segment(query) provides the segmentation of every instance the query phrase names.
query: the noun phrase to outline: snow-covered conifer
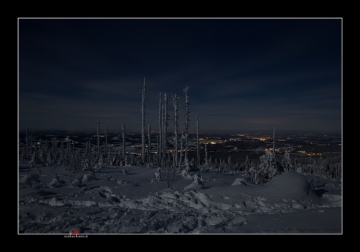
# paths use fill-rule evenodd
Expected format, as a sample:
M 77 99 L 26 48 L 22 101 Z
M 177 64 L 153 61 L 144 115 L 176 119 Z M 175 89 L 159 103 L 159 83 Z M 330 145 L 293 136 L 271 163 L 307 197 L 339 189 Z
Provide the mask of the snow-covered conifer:
M 292 171 L 292 166 L 290 158 L 290 154 L 289 152 L 285 152 L 284 155 L 284 156 L 281 163 L 282 163 L 283 169 L 286 171 Z
M 161 172 L 161 168 L 159 167 L 158 167 L 155 172 L 154 176 L 151 182 L 156 181 L 157 181 L 157 182 L 162 180 Z
M 253 182 L 258 184 L 263 183 L 265 183 L 269 181 L 275 176 L 278 174 L 278 170 L 276 166 L 275 166 L 273 162 L 274 158 L 273 156 L 273 152 L 267 151 L 266 151 L 264 155 L 260 156 L 260 163 L 257 169 L 250 169 L 249 172 L 252 173 L 253 181 Z

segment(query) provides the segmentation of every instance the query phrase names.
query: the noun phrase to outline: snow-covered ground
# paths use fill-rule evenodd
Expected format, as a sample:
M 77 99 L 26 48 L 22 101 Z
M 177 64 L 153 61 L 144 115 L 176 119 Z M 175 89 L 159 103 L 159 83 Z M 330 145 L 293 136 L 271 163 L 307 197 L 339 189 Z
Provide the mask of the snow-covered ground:
M 165 180 L 153 181 L 156 168 L 141 166 L 106 166 L 94 175 L 90 172 L 74 172 L 66 170 L 61 166 L 41 167 L 41 174 L 37 168 L 28 169 L 28 164 L 19 164 L 19 210 L 18 214 L 19 234 L 51 234 L 68 235 L 71 230 L 79 230 L 81 234 L 172 234 L 192 233 L 197 234 L 268 234 L 272 233 L 283 234 L 342 234 L 342 196 L 341 181 L 329 180 L 314 176 L 305 176 L 295 172 L 286 172 L 274 177 L 268 184 L 256 185 L 243 173 L 228 174 L 217 172 L 191 172 L 186 176 L 176 172 L 171 189 Z M 166 177 L 166 169 L 162 169 L 162 177 Z

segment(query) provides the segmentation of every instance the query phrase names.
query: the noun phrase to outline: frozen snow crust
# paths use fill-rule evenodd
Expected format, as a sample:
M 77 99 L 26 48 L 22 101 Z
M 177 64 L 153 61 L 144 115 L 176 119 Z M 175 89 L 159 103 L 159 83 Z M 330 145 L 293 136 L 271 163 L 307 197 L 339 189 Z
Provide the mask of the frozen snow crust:
M 82 233 L 99 234 L 150 233 L 159 234 L 170 233 L 174 234 L 185 233 L 341 233 L 341 182 L 303 175 L 293 172 L 287 172 L 276 176 L 268 183 L 261 185 L 253 184 L 245 173 L 228 174 L 216 172 L 189 172 L 186 178 L 180 172 L 176 174 L 171 188 L 167 188 L 166 169 L 161 169 L 162 177 L 159 181 L 153 180 L 156 168 L 141 166 L 126 166 L 127 174 L 123 173 L 123 167 L 105 166 L 100 172 L 73 172 L 65 170 L 59 166 L 55 172 L 49 167 L 43 167 L 40 176 L 36 168 L 19 170 L 19 233 L 49 233 L 68 234 L 71 229 L 78 229 Z

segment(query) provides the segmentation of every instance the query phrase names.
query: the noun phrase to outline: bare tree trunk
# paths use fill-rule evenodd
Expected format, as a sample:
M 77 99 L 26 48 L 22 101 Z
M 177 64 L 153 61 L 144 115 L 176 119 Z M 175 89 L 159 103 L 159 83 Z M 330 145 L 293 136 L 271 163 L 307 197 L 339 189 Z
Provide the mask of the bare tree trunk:
M 105 129 L 105 146 L 106 152 L 108 148 L 107 135 L 108 128 L 106 126 Z
M 179 168 L 183 167 L 182 166 L 183 158 L 183 143 L 184 137 L 184 133 L 183 131 L 180 139 L 180 155 Z
M 174 128 L 175 126 L 174 133 L 174 146 L 175 148 L 174 153 L 175 157 L 174 158 L 175 166 L 178 167 L 178 102 L 179 98 L 176 94 L 173 96 L 174 114 Z
M 100 146 L 99 135 L 99 131 L 100 123 L 101 122 L 97 121 L 97 148 L 98 154 L 97 154 L 99 159 L 100 156 Z
M 123 124 L 122 127 L 122 142 L 123 140 L 122 149 L 122 156 L 125 161 L 125 124 Z
M 200 157 L 199 142 L 199 125 L 198 114 L 196 117 L 197 134 L 197 167 L 200 168 Z
M 207 149 L 207 145 L 205 142 L 205 167 L 208 168 L 208 156 Z
M 167 118 L 168 120 L 167 110 L 168 100 L 166 92 L 164 95 L 163 113 L 163 156 L 166 160 L 167 144 L 167 139 L 166 141 L 167 135 L 167 125 L 168 127 Z
M 189 97 L 188 93 L 189 87 L 187 87 L 183 90 L 185 94 L 185 161 L 187 167 L 188 165 L 188 137 L 189 119 Z
M 145 77 L 144 78 L 144 83 L 142 93 L 142 160 L 145 164 L 145 96 L 146 92 Z
M 161 165 L 162 153 L 162 95 L 160 91 L 159 96 L 159 130 L 158 153 L 158 159 L 159 165 Z
M 148 125 L 148 164 L 150 164 L 150 160 L 151 148 L 151 125 Z
M 273 156 L 275 160 L 275 127 L 273 127 Z
M 26 158 L 29 158 L 29 146 L 28 131 L 28 127 L 26 127 L 26 139 L 25 137 L 26 143 L 26 150 L 25 154 Z

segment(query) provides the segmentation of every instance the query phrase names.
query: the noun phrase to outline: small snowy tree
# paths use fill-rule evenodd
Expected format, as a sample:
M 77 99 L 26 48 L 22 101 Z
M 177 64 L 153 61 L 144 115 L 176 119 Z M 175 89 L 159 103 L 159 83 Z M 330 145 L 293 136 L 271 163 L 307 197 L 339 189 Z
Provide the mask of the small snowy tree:
M 284 155 L 284 156 L 281 163 L 282 163 L 282 164 L 284 171 L 292 171 L 292 167 L 293 167 L 291 163 L 290 154 L 289 152 L 285 152 Z
M 278 170 L 274 162 L 274 158 L 273 153 L 274 152 L 266 151 L 264 155 L 260 156 L 260 163 L 257 169 L 251 168 L 249 171 L 252 176 L 252 179 L 254 183 L 260 184 L 265 183 L 269 181 L 275 176 L 278 174 Z
M 152 178 L 151 182 L 155 181 L 157 182 L 162 180 L 161 172 L 161 168 L 159 167 L 158 167 L 155 172 L 153 179 Z

